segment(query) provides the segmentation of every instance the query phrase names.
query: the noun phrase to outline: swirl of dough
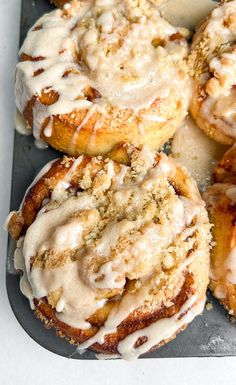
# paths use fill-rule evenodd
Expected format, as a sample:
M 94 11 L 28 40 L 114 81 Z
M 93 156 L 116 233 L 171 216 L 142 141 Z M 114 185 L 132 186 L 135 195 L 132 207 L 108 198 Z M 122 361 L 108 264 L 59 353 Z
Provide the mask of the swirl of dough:
M 193 75 L 194 83 L 193 97 L 190 106 L 192 114 L 200 128 L 208 135 L 218 142 L 223 144 L 230 145 L 234 143 L 236 139 L 236 90 L 235 86 L 236 66 L 236 48 L 235 44 L 236 34 L 236 1 L 220 4 L 200 26 L 193 39 L 189 59 L 189 64 Z
M 187 54 L 186 29 L 173 27 L 161 17 L 156 6 L 148 0 L 137 1 L 133 0 L 96 0 L 80 1 L 74 0 L 63 8 L 55 10 L 39 19 L 29 32 L 20 51 L 20 61 L 17 66 L 15 91 L 17 108 L 24 116 L 27 125 L 37 140 L 42 140 L 54 147 L 72 156 L 77 156 L 82 153 L 93 155 L 105 154 L 118 142 L 125 141 L 139 145 L 146 144 L 155 150 L 172 136 L 187 114 L 190 92 L 190 86 L 185 59 Z
M 126 165 L 107 158 L 81 156 L 77 159 L 64 156 L 43 170 L 39 178 L 27 192 L 20 210 L 11 214 L 7 227 L 18 243 L 15 255 L 15 266 L 23 272 L 20 288 L 34 306 L 36 315 L 46 322 L 47 327 L 53 326 L 81 349 L 90 347 L 97 352 L 118 354 L 126 359 L 132 359 L 170 340 L 203 310 L 208 279 L 210 227 L 206 211 L 195 182 L 182 167 L 162 153 L 157 154 L 144 147 L 139 149 L 127 144 L 123 144 L 111 153 L 111 157 L 116 158 L 119 151 L 125 152 L 128 160 Z

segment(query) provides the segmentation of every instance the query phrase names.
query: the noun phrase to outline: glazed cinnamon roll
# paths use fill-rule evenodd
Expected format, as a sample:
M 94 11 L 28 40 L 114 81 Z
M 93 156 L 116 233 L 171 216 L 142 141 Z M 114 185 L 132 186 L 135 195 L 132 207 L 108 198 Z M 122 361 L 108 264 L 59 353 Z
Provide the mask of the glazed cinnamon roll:
M 231 315 L 236 316 L 236 225 L 236 185 L 227 183 L 217 183 L 207 189 L 204 194 L 204 198 L 207 204 L 210 220 L 214 224 L 212 231 L 215 244 L 211 252 L 210 285 L 210 288 L 216 298 L 218 298 Z
M 208 135 L 218 142 L 223 144 L 230 145 L 234 143 L 236 139 L 236 115 L 235 111 L 236 99 L 235 77 L 236 71 L 236 48 L 235 44 L 236 32 L 236 0 L 220 4 L 201 25 L 197 31 L 193 39 L 189 61 L 194 81 L 193 97 L 191 103 L 191 112 L 200 128 Z
M 213 176 L 215 183 L 205 192 L 203 196 L 206 202 L 211 222 L 213 223 L 212 233 L 215 244 L 211 252 L 210 287 L 213 293 L 220 301 L 229 312 L 232 315 L 236 316 L 236 225 L 235 227 L 236 219 L 236 149 L 234 144 L 223 156 L 216 166 Z
M 98 0 L 78 1 L 74 0 L 62 9 L 58 9 L 40 18 L 29 32 L 20 51 L 20 62 L 17 66 L 15 91 L 17 108 L 24 116 L 29 132 L 32 130 L 35 137 L 68 154 L 75 156 L 82 153 L 93 155 L 106 154 L 117 142 L 126 141 L 137 144 L 146 144 L 155 149 L 159 148 L 163 143 L 171 137 L 186 115 L 189 99 L 189 79 L 187 73 L 185 59 L 187 52 L 186 34 L 188 30 L 173 27 L 161 17 L 155 4 L 148 0 L 138 2 L 131 0 L 116 0 L 106 1 Z
M 55 327 L 59 335 L 78 345 L 78 349 L 90 348 L 97 352 L 132 359 L 169 341 L 203 310 L 209 271 L 209 225 L 207 213 L 195 183 L 181 166 L 163 153 L 157 154 L 144 147 L 140 150 L 130 145 L 125 144 L 111 153 L 111 158 L 126 152 L 127 166 L 107 158 L 81 156 L 76 159 L 65 156 L 46 167 L 35 184 L 27 192 L 20 210 L 10 214 L 7 227 L 13 238 L 18 240 L 15 256 L 15 267 L 22 271 L 21 290 L 30 300 L 37 317 L 44 321 L 47 328 Z

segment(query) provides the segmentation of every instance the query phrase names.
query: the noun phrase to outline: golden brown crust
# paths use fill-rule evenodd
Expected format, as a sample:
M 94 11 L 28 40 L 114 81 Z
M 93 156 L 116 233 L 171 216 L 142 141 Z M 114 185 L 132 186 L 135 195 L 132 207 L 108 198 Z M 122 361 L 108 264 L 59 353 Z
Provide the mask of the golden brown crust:
M 56 149 L 71 156 L 78 156 L 81 154 L 87 154 L 91 156 L 98 155 L 104 155 L 110 152 L 114 146 L 122 142 L 127 142 L 139 145 L 147 145 L 152 149 L 157 149 L 163 145 L 167 140 L 173 136 L 177 128 L 182 122 L 186 114 L 183 108 L 181 98 L 176 100 L 174 95 L 169 95 L 171 108 L 167 114 L 166 123 L 150 123 L 145 129 L 145 134 L 140 131 L 139 121 L 130 109 L 120 110 L 115 108 L 111 109 L 109 117 L 103 118 L 100 112 L 95 112 L 81 128 L 78 135 L 76 135 L 78 126 L 82 123 L 89 110 L 75 110 L 70 114 L 64 114 L 53 116 L 52 124 L 52 132 L 50 137 L 45 137 L 44 130 L 49 120 L 45 119 L 40 136 L 41 139 Z M 33 122 L 33 108 L 37 98 L 34 96 L 26 105 L 23 115 L 28 125 L 32 128 Z M 49 93 L 42 93 L 39 99 L 42 104 L 47 105 L 53 104 L 56 100 L 56 95 L 53 91 Z M 155 108 L 155 115 L 159 109 L 161 114 L 162 107 L 158 98 L 145 113 L 151 112 Z M 95 131 L 97 135 L 93 137 L 96 123 L 100 119 L 99 129 Z

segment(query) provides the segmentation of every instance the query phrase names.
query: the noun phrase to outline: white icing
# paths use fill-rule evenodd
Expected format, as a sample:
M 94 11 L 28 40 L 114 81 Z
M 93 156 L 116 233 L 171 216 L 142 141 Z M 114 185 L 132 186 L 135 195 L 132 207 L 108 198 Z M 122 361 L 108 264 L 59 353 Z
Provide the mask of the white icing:
M 87 112 L 84 118 L 81 123 L 77 127 L 72 139 L 72 144 L 76 142 L 79 135 L 80 130 L 86 125 L 90 118 L 91 118 L 98 108 L 98 106 L 96 105 L 92 105 L 92 103 L 90 107 L 89 107 Z M 95 137 L 96 135 L 96 130 L 94 131 L 93 129 L 93 133 Z
M 128 317 L 131 312 L 140 307 L 143 303 L 144 298 L 146 298 L 148 293 L 148 284 L 144 283 L 142 287 L 136 295 L 128 294 L 124 297 L 119 305 L 114 306 L 107 319 L 103 327 L 92 337 L 78 346 L 77 350 L 89 348 L 93 343 L 98 343 L 102 344 L 104 341 L 104 337 L 108 334 L 114 333 L 121 322 Z M 178 270 L 178 273 L 192 262 L 196 255 L 192 256 L 194 257 L 188 259 L 182 264 Z M 142 352 L 148 351 L 152 347 L 157 343 L 153 343 L 153 338 L 151 341 L 151 346 L 147 349 Z M 196 300 L 196 296 L 195 296 L 190 299 L 194 302 Z M 143 330 L 140 331 L 141 335 L 139 336 L 146 336 L 142 332 Z M 170 331 L 169 337 L 174 334 Z M 122 354 L 122 353 L 118 346 L 118 351 Z M 159 321 L 155 322 L 154 321 L 154 325 L 159 322 Z M 134 342 L 135 343 L 138 338 L 136 338 Z M 161 342 L 163 338 L 161 338 L 159 342 Z M 132 350 L 133 346 L 129 349 Z M 128 357 L 124 357 L 123 355 L 123 359 Z M 177 314 L 177 319 L 179 314 Z M 177 328 L 175 332 L 179 329 Z M 138 355 L 143 353 L 139 353 Z
M 236 74 L 236 54 L 234 53 L 223 53 L 218 57 L 214 57 L 214 58 L 210 60 L 209 65 L 210 69 L 214 74 L 216 78 L 220 79 L 220 82 L 225 89 L 229 88 L 229 89 L 234 85 L 234 81 Z
M 211 35 L 209 36 L 214 36 L 221 39 L 221 42 L 228 42 L 233 40 L 235 36 L 235 33 L 233 29 L 229 28 L 228 27 L 224 22 L 230 15 L 234 15 L 235 11 L 236 1 L 234 0 L 235 1 L 225 2 L 220 6 L 216 7 L 212 12 L 208 23 L 205 30 L 207 34 Z M 214 40 L 211 44 L 215 44 Z
M 228 2 L 225 2 L 213 10 L 203 31 L 201 29 L 197 32 L 193 41 L 193 50 L 197 47 L 198 52 L 197 59 L 200 52 L 207 57 L 208 70 L 203 72 L 203 76 L 200 76 L 198 80 L 201 85 L 205 86 L 207 97 L 202 101 L 196 118 L 206 120 L 213 130 L 217 130 L 230 138 L 236 139 L 236 111 L 235 102 L 236 92 L 233 86 L 235 85 L 236 63 L 235 47 L 234 44 L 236 36 L 235 20 L 236 16 L 236 0 Z M 198 90 L 194 98 L 199 98 Z M 207 45 L 204 40 L 207 39 Z
M 114 189 L 118 189 L 122 184 L 124 180 L 127 170 L 127 167 L 121 164 L 120 167 L 120 171 L 119 173 L 114 175 L 112 179 L 112 185 Z
M 39 212 L 35 220 L 32 224 L 28 229 L 26 233 L 23 247 L 23 251 L 27 270 L 28 273 L 30 270 L 30 258 L 40 252 L 46 251 L 49 245 L 46 241 L 48 238 L 54 243 L 52 239 L 51 240 L 51 235 L 54 231 L 55 227 L 59 227 L 63 225 L 70 217 L 78 211 L 83 210 L 87 210 L 95 207 L 94 198 L 84 195 L 76 197 L 72 197 L 65 201 L 59 206 L 51 210 L 47 211 L 47 205 L 44 206 Z M 70 248 L 70 241 L 67 246 L 67 240 L 65 239 L 64 249 Z M 77 242 L 81 242 L 80 238 Z M 40 228 L 40 232 L 37 230 Z
M 199 300 L 195 294 L 187 300 L 181 308 L 178 313 L 171 317 L 158 320 L 152 323 L 147 328 L 140 329 L 124 338 L 118 345 L 118 351 L 121 357 L 127 360 L 134 360 L 161 342 L 172 337 L 178 330 L 186 324 L 192 321 L 195 316 L 200 314 L 204 310 L 205 302 L 205 297 L 203 300 Z M 96 335 L 84 343 L 79 345 L 77 349 L 83 349 L 90 346 L 90 344 L 97 342 L 103 343 L 105 334 L 114 332 L 114 329 L 110 328 L 105 331 L 102 327 Z M 141 337 L 146 337 L 147 341 L 140 346 L 135 348 L 135 342 Z M 103 356 L 100 358 L 108 358 Z M 116 355 L 114 358 L 118 358 Z
M 44 135 L 47 137 L 51 137 L 53 128 L 53 118 L 51 117 L 50 116 L 49 121 L 45 128 L 44 129 Z
M 16 211 L 13 211 L 9 213 L 4 223 L 3 227 L 5 231 L 8 231 L 8 226 L 11 219 L 14 214 L 16 214 Z
M 234 230 L 233 228 L 229 233 L 225 235 L 227 238 L 227 243 L 225 240 L 225 247 L 219 247 L 216 243 L 216 248 L 217 258 L 214 258 L 214 253 L 210 269 L 210 278 L 212 281 L 212 285 L 214 294 L 217 298 L 222 299 L 227 298 L 227 288 L 229 284 L 236 284 L 236 257 L 234 237 Z M 225 205 L 236 204 L 236 189 L 235 185 L 226 183 L 216 183 L 208 189 L 204 194 L 204 198 L 208 206 L 213 208 L 222 197 L 227 197 L 231 200 Z M 230 210 L 230 207 L 227 208 Z M 234 225 L 232 222 L 232 226 Z
M 21 204 L 20 206 L 20 210 L 21 210 L 24 203 L 26 197 L 29 191 L 43 176 L 44 175 L 49 171 L 52 166 L 57 160 L 58 159 L 54 159 L 46 164 L 38 173 L 31 184 L 30 184 L 25 193 Z
M 88 146 L 88 150 L 90 150 L 90 148 L 93 148 L 94 144 L 95 146 L 97 131 L 101 126 L 102 125 L 100 119 L 99 119 L 95 122 L 92 133 L 89 140 Z
M 28 279 L 26 271 L 24 258 L 22 250 L 23 243 L 24 241 L 24 237 L 21 237 L 17 242 L 16 249 L 14 255 L 14 265 L 16 269 L 21 271 L 22 273 L 20 280 L 20 288 L 22 293 L 28 298 L 30 303 L 31 309 L 34 309 L 33 297 L 33 293 L 32 288 Z
M 96 299 L 96 293 L 87 286 L 80 278 L 78 272 L 78 262 L 70 263 L 63 266 L 63 267 L 45 270 L 38 268 L 33 269 L 29 276 L 28 274 L 34 295 L 39 298 L 46 296 L 48 293 L 53 292 L 58 289 L 62 290 L 61 299 L 64 299 L 63 308 L 61 305 L 58 309 L 62 311 L 56 314 L 57 318 L 66 323 L 78 328 L 86 329 L 90 327 L 90 324 L 86 320 L 88 317 L 105 304 L 106 300 L 100 300 Z
M 154 346 L 167 339 L 174 335 L 174 334 L 186 324 L 190 322 L 198 315 L 204 310 L 205 300 L 199 300 L 196 296 L 192 296 L 187 300 L 178 313 L 173 316 L 169 318 L 161 319 L 153 323 L 149 326 L 143 329 L 137 331 L 129 335 L 123 340 L 118 344 L 118 350 L 122 357 L 127 360 L 133 360 L 137 358 L 149 350 Z M 135 348 L 135 344 L 138 339 L 143 336 L 147 338 L 147 341 L 140 346 Z
M 225 262 L 225 266 L 228 271 L 227 275 L 227 279 L 228 279 L 230 283 L 235 284 L 236 284 L 236 247 L 234 247 L 230 252 L 228 257 L 227 258 Z
M 45 142 L 44 142 L 40 140 L 35 139 L 34 142 L 35 147 L 40 150 L 44 150 L 49 147 L 48 146 Z
M 71 178 L 76 170 L 76 169 L 81 163 L 83 159 L 83 156 L 79 156 L 81 157 L 76 158 L 69 169 L 64 178 L 59 180 L 59 181 L 54 188 L 52 193 L 51 198 L 53 200 L 60 200 L 61 193 L 65 190 L 70 186 L 70 182 Z
M 30 135 L 31 133 L 31 132 L 30 128 L 28 128 L 25 120 L 23 116 L 19 111 L 17 108 L 15 118 L 15 127 L 17 132 L 22 135 Z

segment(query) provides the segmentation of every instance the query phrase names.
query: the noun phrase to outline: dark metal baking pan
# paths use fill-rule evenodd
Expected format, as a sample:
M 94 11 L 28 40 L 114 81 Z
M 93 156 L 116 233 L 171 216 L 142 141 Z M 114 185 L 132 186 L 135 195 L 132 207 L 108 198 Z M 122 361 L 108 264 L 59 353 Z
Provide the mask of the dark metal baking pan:
M 178 335 L 176 339 L 152 353 L 144 355 L 149 358 L 164 357 L 189 357 L 212 356 L 227 356 L 236 355 L 236 325 L 229 321 L 229 317 L 219 303 L 208 294 L 208 300 L 213 304 L 213 308 L 209 311 L 205 310 L 203 315 L 198 317 L 190 324 L 186 330 Z M 6 283 L 10 303 L 13 311 L 19 322 L 28 334 L 38 343 L 45 348 L 57 354 L 78 359 L 95 359 L 95 353 L 88 351 L 82 355 L 78 354 L 75 347 L 71 345 L 64 339 L 57 337 L 54 329 L 46 330 L 43 324 L 40 320 L 36 319 L 29 305 L 28 300 L 20 293 L 19 284 L 20 275 L 14 270 L 13 263 L 13 253 L 15 246 L 13 241 L 9 239 L 8 249 Z M 26 189 L 33 179 L 36 173 L 49 161 L 62 155 L 51 148 L 44 150 L 38 150 L 34 145 L 34 141 L 33 137 L 22 136 L 15 132 L 13 172 L 12 179 L 11 210 L 18 209 Z M 47 0 L 22 0 L 22 7 L 21 32 L 21 42 L 22 42 L 29 28 L 42 14 L 51 10 L 54 6 L 50 6 Z

